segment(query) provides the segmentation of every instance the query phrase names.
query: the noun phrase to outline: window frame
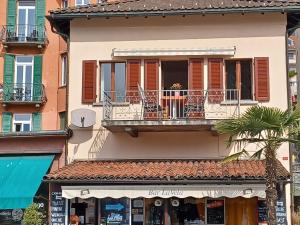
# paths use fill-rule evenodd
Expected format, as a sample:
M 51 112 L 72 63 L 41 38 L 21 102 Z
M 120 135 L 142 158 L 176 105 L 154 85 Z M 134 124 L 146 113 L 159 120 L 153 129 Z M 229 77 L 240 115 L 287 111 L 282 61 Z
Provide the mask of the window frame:
M 75 6 L 81 6 L 90 4 L 90 1 L 88 0 L 75 0 Z M 78 1 L 82 2 L 79 4 L 76 2 Z M 84 2 L 87 1 L 87 3 Z
M 205 200 L 205 225 L 225 225 L 226 223 L 226 199 L 225 197 L 217 198 L 210 198 L 206 197 Z M 224 216 L 224 223 L 222 224 L 209 224 L 207 221 L 208 217 L 207 219 L 207 200 L 222 200 L 224 203 L 224 212 L 223 210 Z
M 254 59 L 252 58 L 234 58 L 230 59 L 224 59 L 224 79 L 225 84 L 224 86 L 226 91 L 227 89 L 227 79 L 226 62 L 232 61 L 236 62 L 236 85 L 235 83 L 236 88 L 235 89 L 239 91 L 240 95 L 241 93 L 241 66 L 240 62 L 243 61 L 249 61 L 251 60 L 250 64 L 251 74 L 251 99 L 241 99 L 241 95 L 240 97 L 240 100 L 247 100 L 254 101 L 255 99 L 254 94 L 255 96 L 255 90 L 254 71 Z
M 68 0 L 62 0 L 61 3 L 61 8 L 67 8 L 68 6 Z
M 33 126 L 32 125 L 32 114 L 28 113 L 15 113 L 13 114 L 12 125 L 12 131 L 15 132 L 28 132 L 32 131 Z M 24 115 L 29 116 L 30 120 L 29 121 L 25 120 L 19 120 L 17 121 L 15 120 L 16 116 L 21 116 L 19 115 Z M 20 131 L 16 131 L 16 127 L 15 126 L 16 124 L 20 124 L 21 122 L 21 129 Z M 24 128 L 24 124 L 29 124 L 29 131 L 25 131 L 23 130 Z
M 60 86 L 62 87 L 67 85 L 67 81 L 68 65 L 68 55 L 66 54 L 62 54 L 61 57 L 61 69 L 60 80 L 61 78 L 60 82 Z
M 30 10 L 34 9 L 34 13 L 36 18 L 36 9 L 35 1 L 18 1 L 17 7 L 17 11 L 16 22 L 18 27 L 17 28 L 17 35 L 19 38 L 20 32 L 20 26 L 25 26 L 24 37 L 25 39 L 28 35 L 28 32 L 30 28 L 28 28 L 29 13 L 29 9 Z M 20 11 L 21 9 L 25 9 L 26 13 L 25 14 L 25 23 L 21 24 L 19 22 L 20 15 Z M 34 19 L 34 25 L 32 26 L 36 26 L 36 19 L 35 17 Z M 22 5 L 19 3 L 28 3 L 28 5 Z
M 111 64 L 111 90 L 109 91 L 113 92 L 115 89 L 115 64 L 120 63 L 124 63 L 125 67 L 125 92 L 127 89 L 127 61 L 117 60 L 116 61 L 112 60 L 101 60 L 103 61 L 99 61 L 99 101 L 102 102 L 103 102 L 103 98 L 102 93 L 103 93 L 102 86 L 102 75 L 101 70 L 102 72 L 102 64 Z

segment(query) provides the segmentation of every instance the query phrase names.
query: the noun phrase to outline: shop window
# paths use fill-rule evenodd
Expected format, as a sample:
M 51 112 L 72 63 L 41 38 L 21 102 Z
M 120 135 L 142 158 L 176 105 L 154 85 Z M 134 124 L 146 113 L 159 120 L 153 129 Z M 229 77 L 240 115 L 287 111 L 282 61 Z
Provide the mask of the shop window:
M 143 198 L 140 198 L 136 199 L 132 199 L 131 202 L 131 225 L 143 225 L 144 223 L 144 200 Z
M 98 201 L 94 198 L 91 198 L 87 199 L 78 199 L 77 201 L 74 199 L 71 200 L 71 205 L 70 216 L 71 216 L 75 215 L 79 217 L 80 223 L 82 225 L 94 225 L 97 221 L 97 217 L 96 212 L 98 207 L 97 203 Z
M 31 119 L 31 114 L 14 114 L 13 123 L 13 131 L 16 132 L 24 132 L 31 131 L 31 123 L 32 117 Z
M 226 84 L 226 89 L 230 89 L 227 92 L 227 99 L 230 100 L 235 98 L 236 97 L 231 95 L 235 92 L 231 91 L 236 89 L 240 91 L 241 95 L 241 99 L 246 100 L 252 100 L 253 98 L 252 89 L 253 91 L 252 72 L 252 60 L 248 59 L 246 60 L 230 60 L 226 61 L 226 78 L 225 76 Z
M 104 198 L 106 199 L 101 199 L 100 214 L 100 224 L 107 225 L 129 225 L 130 211 L 130 199 L 126 198 L 116 199 L 108 198 Z
M 113 101 L 119 102 L 123 102 L 125 100 L 126 82 L 126 64 L 122 62 L 118 63 L 101 63 L 101 86 L 100 88 L 101 94 L 100 94 L 102 102 L 104 99 L 103 93 L 105 92 L 107 95 L 111 97 Z
M 145 224 L 148 225 L 160 225 L 164 224 L 164 215 L 165 205 L 165 201 L 166 200 L 157 198 L 155 199 L 145 199 Z
M 206 206 L 207 224 L 224 224 L 225 222 L 225 204 L 224 199 L 207 199 Z

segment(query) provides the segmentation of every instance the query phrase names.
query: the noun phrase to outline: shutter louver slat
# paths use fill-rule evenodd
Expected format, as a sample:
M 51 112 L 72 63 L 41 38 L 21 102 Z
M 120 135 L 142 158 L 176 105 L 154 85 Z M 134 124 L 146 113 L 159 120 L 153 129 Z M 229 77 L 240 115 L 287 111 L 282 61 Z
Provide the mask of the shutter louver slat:
M 145 90 L 158 90 L 158 76 L 159 64 L 157 59 L 152 59 L 154 60 L 145 60 L 144 64 L 145 66 Z
M 33 101 L 42 101 L 42 68 L 43 60 L 42 56 L 34 56 L 34 68 L 33 85 Z
M 189 89 L 192 90 L 203 90 L 204 86 L 203 67 L 203 59 L 190 59 L 189 68 Z
M 212 103 L 218 103 L 222 102 L 224 98 L 223 81 L 223 59 L 219 59 L 215 58 L 213 59 L 208 59 L 208 93 L 209 101 Z
M 255 74 L 255 99 L 258 101 L 269 101 L 270 97 L 269 90 L 269 58 L 267 57 L 256 57 L 258 58 L 254 58 Z
M 2 131 L 6 133 L 11 132 L 12 128 L 12 113 L 10 112 L 3 112 L 2 115 Z
M 127 91 L 126 95 L 127 101 L 129 101 L 131 103 L 138 103 L 140 100 L 138 90 L 138 84 L 140 84 L 141 63 L 140 61 L 141 60 L 128 60 L 127 63 Z
M 84 103 L 86 104 L 95 102 L 96 98 L 96 83 L 97 65 L 97 61 L 95 60 L 84 60 L 82 64 L 82 103 Z
M 41 129 L 41 122 L 42 118 L 41 117 L 41 113 L 39 112 L 35 112 L 37 113 L 33 113 L 32 116 L 32 131 L 40 131 Z

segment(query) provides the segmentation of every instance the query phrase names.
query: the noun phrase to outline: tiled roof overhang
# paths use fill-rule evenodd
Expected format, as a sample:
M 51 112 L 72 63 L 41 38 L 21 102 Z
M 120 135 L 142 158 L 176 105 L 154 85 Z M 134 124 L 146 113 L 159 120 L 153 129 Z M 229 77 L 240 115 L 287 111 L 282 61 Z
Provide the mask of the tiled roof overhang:
M 76 161 L 64 167 L 63 168 L 44 177 L 44 180 L 50 182 L 75 183 L 135 183 L 149 183 L 153 184 L 158 183 L 176 183 L 180 182 L 189 183 L 235 183 L 240 181 L 259 182 L 263 183 L 265 179 L 265 160 L 242 160 L 225 163 L 221 161 L 209 160 L 111 160 L 109 161 Z M 278 160 L 276 164 L 277 175 L 279 180 L 286 180 L 290 177 L 288 172 Z

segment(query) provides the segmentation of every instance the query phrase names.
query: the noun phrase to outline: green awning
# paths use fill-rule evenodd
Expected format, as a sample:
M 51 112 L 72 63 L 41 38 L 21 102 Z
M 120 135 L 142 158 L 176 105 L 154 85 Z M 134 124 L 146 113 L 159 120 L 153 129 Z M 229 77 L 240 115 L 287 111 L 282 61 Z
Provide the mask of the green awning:
M 43 177 L 47 172 L 53 160 L 54 155 L 48 155 L 46 156 L 20 156 L 4 157 L 0 157 L 0 209 L 8 209 L 25 208 L 33 202 L 33 198 L 35 195 L 42 181 Z

